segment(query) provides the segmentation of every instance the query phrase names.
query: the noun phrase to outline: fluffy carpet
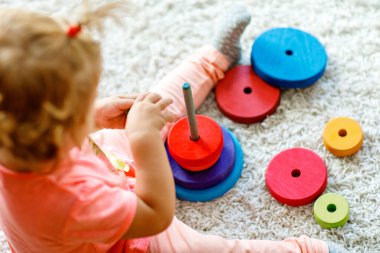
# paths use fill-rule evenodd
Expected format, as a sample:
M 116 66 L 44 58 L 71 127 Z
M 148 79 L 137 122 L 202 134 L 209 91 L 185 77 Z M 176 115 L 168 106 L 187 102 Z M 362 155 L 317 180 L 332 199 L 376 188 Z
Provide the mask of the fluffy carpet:
M 346 247 L 353 252 L 380 252 L 380 165 L 380 93 L 379 89 L 380 71 L 380 2 L 376 0 L 354 0 L 350 1 L 328 0 L 305 1 L 301 0 L 269 0 L 265 1 L 253 0 L 238 1 L 194 0 L 179 1 L 171 0 L 131 0 L 135 8 L 125 19 L 125 27 L 109 25 L 106 33 L 101 36 L 104 52 L 104 73 L 100 87 L 101 96 L 114 94 L 146 91 L 167 73 L 198 48 L 208 42 L 218 14 L 228 5 L 238 2 L 245 3 L 254 17 L 243 37 L 244 63 L 249 63 L 249 54 L 253 40 L 261 33 L 272 27 L 296 27 L 314 34 L 325 45 L 329 58 L 326 73 L 319 82 L 307 89 L 282 91 L 281 103 L 276 113 L 261 123 L 248 125 L 234 123 L 222 115 L 215 104 L 214 93 L 210 95 L 197 113 L 209 115 L 221 124 L 231 129 L 241 142 L 245 156 L 244 171 L 236 186 L 223 197 L 207 203 L 191 203 L 184 201 L 177 201 L 177 217 L 197 230 L 230 238 L 282 240 L 287 237 L 305 234 L 317 238 L 334 241 Z M 313 219 L 312 205 L 300 207 L 290 207 L 280 204 L 271 197 L 265 185 L 264 175 L 268 164 L 275 154 L 290 147 L 304 147 L 313 150 L 323 158 L 328 168 L 329 176 L 326 192 L 340 193 L 348 199 L 351 209 L 350 219 L 344 228 L 332 229 L 322 229 Z M 347 158 L 336 158 L 326 151 L 322 143 L 322 132 L 327 120 L 339 116 L 349 116 L 359 121 L 365 134 L 364 145 L 357 155 Z M 0 5 L 26 8 L 61 15 L 67 14 L 80 1 L 76 0 L 0 0 Z M 2 252 L 9 252 L 2 232 L 0 238 Z

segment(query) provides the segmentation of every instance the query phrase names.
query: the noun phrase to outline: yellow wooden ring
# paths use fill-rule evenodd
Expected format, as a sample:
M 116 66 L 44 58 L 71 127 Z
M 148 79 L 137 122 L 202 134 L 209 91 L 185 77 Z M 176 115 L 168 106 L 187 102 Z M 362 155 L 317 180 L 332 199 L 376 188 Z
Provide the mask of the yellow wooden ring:
M 340 157 L 349 156 L 354 154 L 359 151 L 362 145 L 363 141 L 363 132 L 358 122 L 350 118 L 344 117 L 340 117 L 330 120 L 326 125 L 323 134 L 323 141 L 325 146 L 330 152 L 336 156 Z

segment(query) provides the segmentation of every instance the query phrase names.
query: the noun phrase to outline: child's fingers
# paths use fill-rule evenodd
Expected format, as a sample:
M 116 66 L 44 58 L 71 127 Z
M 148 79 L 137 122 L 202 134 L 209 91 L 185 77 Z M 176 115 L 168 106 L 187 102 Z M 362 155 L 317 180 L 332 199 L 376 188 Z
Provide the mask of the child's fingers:
M 145 92 L 137 96 L 136 100 L 134 101 L 137 102 L 142 101 L 151 93 Z
M 152 103 L 155 103 L 161 100 L 161 96 L 159 94 L 153 93 L 149 93 L 145 98 L 144 100 L 147 100 Z
M 135 99 L 129 98 L 122 98 L 118 97 L 114 102 L 114 105 L 120 110 L 126 110 L 130 108 L 133 104 L 135 101 Z
M 170 113 L 172 112 L 166 111 L 162 113 L 162 115 L 165 121 L 168 122 L 174 122 L 175 118 L 174 114 Z
M 166 98 L 164 99 L 162 99 L 157 102 L 157 106 L 158 105 L 160 106 L 161 110 L 163 110 L 173 102 L 172 99 Z
M 138 99 L 136 98 L 142 94 L 120 94 L 122 95 L 117 95 L 117 98 L 122 99 L 134 99 L 132 100 Z

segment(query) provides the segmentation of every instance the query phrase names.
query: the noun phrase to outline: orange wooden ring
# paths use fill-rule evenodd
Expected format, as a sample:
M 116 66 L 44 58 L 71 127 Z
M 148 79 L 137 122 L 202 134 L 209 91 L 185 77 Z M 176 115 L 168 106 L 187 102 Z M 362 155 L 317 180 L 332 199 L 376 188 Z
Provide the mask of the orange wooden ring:
M 361 128 L 358 122 L 350 118 L 344 117 L 341 117 L 330 120 L 326 125 L 323 134 L 323 141 L 326 149 L 336 156 L 341 157 L 349 156 L 354 154 L 359 151 L 362 145 L 364 136 Z
M 200 115 L 195 115 L 198 123 L 198 130 L 200 138 L 198 140 L 194 141 L 190 139 L 190 132 L 187 117 L 180 119 L 171 129 L 168 136 L 167 143 L 169 151 L 174 160 L 182 167 L 191 171 L 199 171 L 207 169 L 217 162 L 223 149 L 224 142 L 221 127 L 212 119 L 206 116 Z

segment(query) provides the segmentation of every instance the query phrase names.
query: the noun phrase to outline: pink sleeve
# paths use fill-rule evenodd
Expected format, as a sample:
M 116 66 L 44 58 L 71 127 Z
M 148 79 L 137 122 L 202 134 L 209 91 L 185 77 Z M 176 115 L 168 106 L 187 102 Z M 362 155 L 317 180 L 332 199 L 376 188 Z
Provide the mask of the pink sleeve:
M 101 181 L 93 180 L 84 182 L 80 190 L 77 201 L 73 205 L 65 226 L 64 236 L 67 241 L 74 244 L 91 243 L 103 244 L 106 247 L 115 244 L 129 228 L 134 218 L 137 206 L 137 197 L 133 192 L 117 187 L 110 186 Z

